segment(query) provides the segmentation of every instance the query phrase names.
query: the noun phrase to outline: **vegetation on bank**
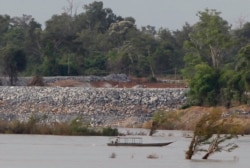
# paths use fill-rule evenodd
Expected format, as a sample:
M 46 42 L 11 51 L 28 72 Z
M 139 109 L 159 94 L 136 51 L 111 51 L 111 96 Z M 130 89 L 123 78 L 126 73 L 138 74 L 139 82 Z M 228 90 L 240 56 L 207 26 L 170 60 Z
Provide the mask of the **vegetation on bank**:
M 44 123 L 40 122 L 40 120 L 35 117 L 32 116 L 27 122 L 13 121 L 0 121 L 0 133 L 5 134 L 31 134 L 52 135 L 62 135 L 83 136 L 117 136 L 119 131 L 115 128 L 108 127 L 98 128 L 93 128 L 88 124 L 83 122 L 77 118 L 67 123 Z
M 200 153 L 204 153 L 202 159 L 208 159 L 208 157 L 217 152 L 221 152 L 223 151 L 230 152 L 237 148 L 237 144 L 234 143 L 233 139 L 237 138 L 242 135 L 249 134 L 249 124 L 237 122 L 238 117 L 235 115 L 225 116 L 220 108 L 211 108 L 205 112 L 198 111 L 198 115 L 193 116 L 192 120 L 189 119 L 186 123 L 193 122 L 194 127 L 192 130 L 193 132 L 189 146 L 185 156 L 186 159 L 191 159 L 195 154 Z M 176 129 L 181 128 L 185 125 L 183 121 L 185 117 L 184 118 L 185 113 L 191 113 L 189 112 L 184 112 L 172 111 L 168 112 L 160 111 L 154 115 L 151 124 L 151 132 L 150 130 L 151 136 L 158 128 L 165 129 Z
M 169 130 L 191 130 L 191 131 L 195 130 L 196 126 L 196 124 L 200 121 L 202 117 L 207 115 L 209 113 L 215 108 L 213 107 L 192 106 L 186 109 L 179 109 L 170 111 L 166 111 L 160 110 L 153 115 L 152 120 L 143 124 L 142 128 L 152 129 L 151 131 L 153 132 L 158 129 Z M 238 134 L 242 135 L 242 134 L 246 135 L 250 135 L 250 114 L 244 114 L 250 109 L 246 106 L 239 106 L 241 107 L 230 108 L 232 109 L 227 109 L 224 107 L 216 107 L 217 110 L 221 113 L 220 118 L 226 120 L 224 121 L 230 122 L 239 125 L 242 129 L 239 130 Z M 239 114 L 239 111 L 242 111 L 242 114 Z M 242 108 L 246 110 L 238 110 Z

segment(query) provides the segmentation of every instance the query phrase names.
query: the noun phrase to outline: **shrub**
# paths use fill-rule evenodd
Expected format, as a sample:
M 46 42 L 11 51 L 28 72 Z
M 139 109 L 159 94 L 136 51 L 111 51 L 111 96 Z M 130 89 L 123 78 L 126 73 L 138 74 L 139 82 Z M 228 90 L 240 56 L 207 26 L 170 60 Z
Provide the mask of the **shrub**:
M 180 122 L 179 123 L 181 116 L 184 114 L 179 112 L 173 111 L 167 111 L 159 110 L 158 112 L 153 115 L 153 117 L 154 129 L 158 128 L 171 130 L 176 129 L 177 129 L 177 127 Z
M 157 82 L 157 78 L 156 77 L 150 76 L 148 79 L 149 82 Z
M 28 86 L 45 86 L 44 82 L 42 77 L 38 75 L 34 76 L 33 77 L 31 80 L 30 82 L 29 80 Z
M 114 128 L 108 127 L 107 128 L 103 128 L 102 130 L 102 134 L 106 136 L 117 136 L 118 134 L 118 129 L 116 128 L 112 129 Z

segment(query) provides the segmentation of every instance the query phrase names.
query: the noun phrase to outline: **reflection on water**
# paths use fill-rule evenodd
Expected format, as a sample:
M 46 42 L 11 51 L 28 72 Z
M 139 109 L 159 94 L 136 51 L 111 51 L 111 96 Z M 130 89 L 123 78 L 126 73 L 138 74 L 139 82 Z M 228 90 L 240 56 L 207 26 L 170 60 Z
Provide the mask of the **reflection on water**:
M 223 168 L 245 168 L 249 167 L 248 162 L 249 157 L 248 154 L 250 136 L 240 137 L 236 142 L 240 147 L 231 153 L 224 152 L 213 155 L 207 160 L 202 160 L 200 159 L 202 155 L 196 155 L 193 160 L 185 160 L 185 151 L 189 144 L 190 139 L 183 137 L 183 131 L 160 131 L 154 137 L 144 136 L 143 137 L 144 142 L 161 142 L 176 141 L 173 143 L 164 147 L 110 147 L 105 144 L 108 142 L 109 137 L 59 136 L 31 135 L 0 135 L 0 167 L 7 168 L 67 168 L 71 167 L 76 168 L 80 167 L 93 168 L 101 168 L 99 167 L 112 168 L 154 167 L 161 168 L 165 167 L 174 168 Z M 149 158 L 150 154 L 151 155 L 156 157 Z M 133 129 L 129 131 L 139 131 L 134 129 Z M 126 129 L 121 131 L 127 131 Z

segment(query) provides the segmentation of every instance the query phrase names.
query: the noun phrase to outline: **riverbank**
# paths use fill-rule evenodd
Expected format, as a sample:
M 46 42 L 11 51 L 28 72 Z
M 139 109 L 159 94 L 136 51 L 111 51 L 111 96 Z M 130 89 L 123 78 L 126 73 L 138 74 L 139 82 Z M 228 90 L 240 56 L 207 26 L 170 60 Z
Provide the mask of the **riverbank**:
M 196 124 L 200 119 L 203 115 L 207 114 L 212 111 L 214 107 L 208 107 L 194 106 L 186 109 L 179 109 L 174 112 L 178 118 L 175 122 L 175 129 L 180 130 L 194 130 Z M 221 107 L 223 106 L 217 107 L 216 107 L 218 110 L 222 112 L 222 119 L 229 118 L 234 118 L 230 121 L 233 122 L 237 125 L 241 125 L 243 128 L 243 132 L 246 134 L 250 134 L 250 106 L 246 105 L 241 105 L 243 106 L 238 106 L 229 108 Z
M 153 83 L 142 78 L 138 79 L 130 78 L 123 74 L 111 75 L 104 77 L 88 76 L 90 77 L 44 77 L 45 86 L 41 87 L 35 86 L 27 86 L 31 78 L 21 78 L 19 81 L 19 86 L 12 87 L 8 86 L 0 86 L 0 119 L 6 121 L 12 121 L 17 120 L 23 122 L 27 121 L 32 117 L 36 117 L 46 123 L 57 123 L 68 122 L 78 117 L 88 122 L 93 126 L 134 127 L 150 127 L 150 121 L 155 113 L 162 110 L 178 113 L 179 120 L 175 122 L 173 127 L 177 129 L 188 130 L 192 130 L 196 122 L 202 114 L 208 112 L 211 108 L 201 107 L 193 107 L 183 110 L 178 110 L 186 101 L 185 94 L 188 90 L 181 81 L 165 80 L 162 79 L 160 82 Z M 229 109 L 221 108 L 224 113 L 224 117 L 233 115 L 237 117 L 238 122 L 250 128 L 250 124 L 249 120 L 250 110 L 250 106 L 242 106 Z
M 144 124 L 149 122 L 154 114 L 160 110 L 170 111 L 178 116 L 178 120 L 174 121 L 172 128 L 183 130 L 193 130 L 196 123 L 202 115 L 210 111 L 212 109 L 208 107 L 191 107 L 187 109 L 180 110 L 179 108 L 185 103 L 185 95 L 186 89 L 168 88 L 154 89 L 136 88 L 138 89 L 126 88 L 93 88 L 71 87 L 10 87 L 0 86 L 0 116 L 2 121 L 13 121 L 17 120 L 23 122 L 28 121 L 31 117 L 35 117 L 45 123 L 63 123 L 68 122 L 78 117 L 94 126 L 130 127 L 142 127 L 149 128 L 151 124 Z M 235 122 L 242 124 L 248 129 L 246 132 L 250 132 L 250 106 L 240 106 L 228 109 L 220 107 L 224 117 L 233 116 L 235 117 Z

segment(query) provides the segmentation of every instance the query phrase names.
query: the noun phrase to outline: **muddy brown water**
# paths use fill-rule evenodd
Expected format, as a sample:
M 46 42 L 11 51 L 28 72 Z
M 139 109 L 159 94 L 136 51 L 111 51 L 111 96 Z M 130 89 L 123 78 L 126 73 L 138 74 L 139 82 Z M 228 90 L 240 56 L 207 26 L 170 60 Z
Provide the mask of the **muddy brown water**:
M 235 141 L 240 147 L 230 153 L 224 152 L 212 155 L 208 160 L 201 160 L 202 155 L 197 155 L 191 160 L 185 160 L 185 152 L 191 139 L 183 137 L 184 133 L 183 131 L 160 131 L 153 137 L 142 135 L 144 142 L 158 142 L 175 141 L 171 145 L 163 147 L 110 147 L 106 145 L 110 137 L 80 136 L 59 136 L 37 135 L 14 135 L 0 134 L 0 167 L 5 168 L 84 168 L 82 167 L 91 168 L 157 168 L 223 168 L 248 168 L 250 164 L 249 163 L 250 136 L 245 136 L 241 137 Z M 133 134 L 138 134 L 144 132 L 147 134 L 147 130 L 129 129 L 130 130 L 125 129 L 121 130 Z M 149 159 L 149 155 L 154 156 L 153 158 Z

